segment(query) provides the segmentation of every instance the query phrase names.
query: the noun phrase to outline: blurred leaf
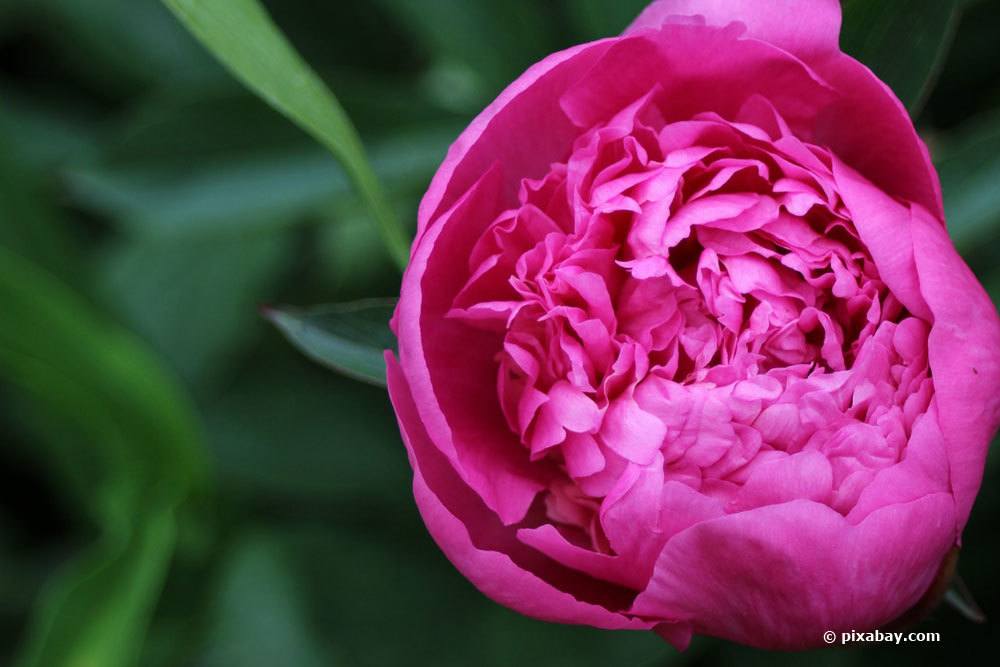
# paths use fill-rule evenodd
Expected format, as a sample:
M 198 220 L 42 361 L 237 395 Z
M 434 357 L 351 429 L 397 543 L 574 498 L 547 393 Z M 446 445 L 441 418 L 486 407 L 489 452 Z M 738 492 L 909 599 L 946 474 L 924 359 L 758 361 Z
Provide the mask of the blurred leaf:
M 359 137 L 340 105 L 318 77 L 299 57 L 256 0 L 232 0 L 222 3 L 205 0 L 162 0 L 200 41 L 249 87 L 325 145 L 339 160 L 370 207 L 388 248 L 401 268 L 408 262 L 409 239 L 395 218 L 376 176 L 367 160 Z
M 1000 113 L 993 113 L 972 121 L 951 134 L 936 138 L 935 161 L 941 181 L 949 233 L 960 252 L 968 253 L 983 242 L 1000 235 L 1000 134 Z
M 260 303 L 274 299 L 278 281 L 293 256 L 295 238 L 286 232 L 263 231 L 198 237 L 191 239 L 137 239 L 116 243 L 105 257 L 101 267 L 102 292 L 128 325 L 152 343 L 188 381 L 194 384 L 210 383 L 238 355 L 261 329 L 256 309 Z
M 204 667 L 273 667 L 278 664 L 299 667 L 322 667 L 332 664 L 315 637 L 311 635 L 301 600 L 302 592 L 287 564 L 279 546 L 264 536 L 247 538 L 237 546 L 224 569 L 214 611 L 214 621 L 209 631 L 206 650 L 198 664 Z
M 507 0 L 503 2 L 468 2 L 464 0 L 427 0 L 420 2 L 409 0 L 379 0 L 379 4 L 396 17 L 401 28 L 413 34 L 436 61 L 437 67 L 430 72 L 437 77 L 445 76 L 446 86 L 432 78 L 431 83 L 438 86 L 443 101 L 455 96 L 465 99 L 468 105 L 481 105 L 494 96 L 528 66 L 555 49 L 548 41 L 543 4 L 527 0 Z
M 345 663 L 359 667 L 412 664 L 444 667 L 534 665 L 557 667 L 657 666 L 678 665 L 697 660 L 697 651 L 680 654 L 651 632 L 617 632 L 537 621 L 506 609 L 481 594 L 452 566 L 424 531 L 410 533 L 405 528 L 420 521 L 412 502 L 400 515 L 385 519 L 392 522 L 379 530 L 362 523 L 354 530 L 326 524 L 282 524 L 271 532 L 284 545 L 301 580 L 310 582 L 305 592 L 314 618 L 320 626 L 328 629 L 326 640 L 345 656 Z
M 89 207 L 119 216 L 127 231 L 146 236 L 160 237 L 228 231 L 233 232 L 270 226 L 277 222 L 287 225 L 343 185 L 342 178 L 327 156 L 317 150 L 299 153 L 253 157 L 245 156 L 223 163 L 199 162 L 193 165 L 155 163 L 117 168 L 96 167 L 68 172 L 70 188 L 76 198 Z
M 290 505 L 297 516 L 310 511 L 341 512 L 357 517 L 369 506 L 376 507 L 378 516 L 396 516 L 401 508 L 412 507 L 411 474 L 385 390 L 352 381 L 306 361 L 274 333 L 271 347 L 258 351 L 251 364 L 234 381 L 231 387 L 204 405 L 209 441 L 220 478 L 228 496 L 245 496 L 273 507 L 281 502 Z
M 311 359 L 351 377 L 380 386 L 385 386 L 385 366 L 383 355 L 385 349 L 395 349 L 395 339 L 388 325 L 395 305 L 395 299 L 369 299 L 345 304 L 330 304 L 302 310 L 288 307 L 268 308 L 263 311 L 264 316 L 278 327 L 293 345 Z
M 79 438 L 52 440 L 42 460 L 74 483 L 78 502 L 89 509 L 102 534 L 98 542 L 52 581 L 36 610 L 20 665 L 27 667 L 123 666 L 131 665 L 161 586 L 164 569 L 173 551 L 174 509 L 193 491 L 204 491 L 207 472 L 198 424 L 183 395 L 138 342 L 125 332 L 103 321 L 90 306 L 49 275 L 15 255 L 0 249 L 0 310 L 5 314 L 0 329 L 0 376 L 46 408 L 49 418 L 65 423 L 79 434 Z
M 164 237 L 268 226 L 280 221 L 288 224 L 299 222 L 302 216 L 334 198 L 349 194 L 348 181 L 324 152 L 306 148 L 252 153 L 230 153 L 222 157 L 185 157 L 154 159 L 141 157 L 76 168 L 67 172 L 68 184 L 72 195 L 84 206 L 118 217 L 127 230 L 135 234 Z M 373 149 L 373 165 L 384 182 L 394 191 L 424 187 L 443 157 L 448 143 L 454 136 L 453 129 L 429 128 L 417 133 L 408 133 L 386 138 Z M 194 139 L 185 141 L 200 146 Z
M 904 2 L 881 2 L 873 0 L 843 0 L 843 23 L 840 42 L 843 50 L 869 67 L 890 87 L 914 116 L 920 111 L 940 70 L 958 24 L 961 3 L 956 0 L 908 0 Z
M 68 105 L 52 100 L 32 100 L 2 85 L 0 89 L 0 99 L 4 100 L 0 108 L 0 131 L 4 136 L 3 141 L 16 156 L 21 167 L 47 168 L 70 159 L 85 156 L 94 150 L 102 130 L 95 121 L 71 110 Z
M 586 40 L 591 40 L 618 35 L 630 24 L 649 3 L 649 0 L 619 0 L 612 2 L 605 0 L 566 0 L 565 4 L 576 28 Z
M 1000 306 L 1000 270 L 993 270 L 983 278 L 983 284 L 994 303 L 995 306 Z M 996 461 L 1000 456 L 995 455 L 989 460 Z
M 63 53 L 65 65 L 105 90 L 115 91 L 145 84 L 162 84 L 166 82 L 202 83 L 220 80 L 223 73 L 156 2 L 129 0 L 36 0 L 25 7 L 40 14 L 48 31 L 46 38 Z
M 51 194 L 46 192 L 40 179 L 21 163 L 19 154 L 12 148 L 5 134 L 0 134 L 0 245 L 5 247 L 63 276 L 71 276 L 80 281 L 80 267 L 71 238 L 61 224 L 51 203 Z
M 230 77 L 225 88 L 211 90 L 170 87 L 156 90 L 145 96 L 117 122 L 100 147 L 99 164 L 119 167 L 144 164 L 217 162 L 264 152 L 295 151 L 307 148 L 323 151 L 297 127 Z
M 358 201 L 346 198 L 332 201 L 330 206 L 320 212 L 320 223 L 316 229 L 317 237 L 313 245 L 316 255 L 314 262 L 320 278 L 324 280 L 324 287 L 329 286 L 340 300 L 347 301 L 364 298 L 374 293 L 391 293 L 399 290 L 398 276 L 393 276 L 391 261 L 380 242 L 376 231 L 367 223 L 362 205 Z M 394 198 L 393 205 L 401 215 L 410 214 L 416 210 L 419 194 L 413 191 Z
M 131 531 L 110 530 L 91 548 L 68 566 L 46 588 L 19 667 L 81 667 L 95 665 L 110 667 L 135 664 L 153 608 L 159 595 L 174 546 L 175 534 L 174 511 L 167 507 L 143 514 Z
M 925 125 L 929 124 L 940 128 L 957 126 L 969 119 L 986 112 L 1000 104 L 1000 42 L 996 38 L 996 26 L 1000 24 L 1000 4 L 994 0 L 964 3 L 956 35 L 922 119 Z
M 286 547 L 299 578 L 311 583 L 305 592 L 311 614 L 318 626 L 328 629 L 324 639 L 344 656 L 344 663 L 356 667 L 378 667 L 384 665 L 434 665 L 438 667 L 492 666 L 496 664 L 482 642 L 483 636 L 478 626 L 493 603 L 481 595 L 456 572 L 426 534 L 404 530 L 419 525 L 419 516 L 411 502 L 390 519 L 394 522 L 378 531 L 360 525 L 356 533 L 337 526 L 285 524 L 271 531 Z M 526 664 L 547 665 L 549 655 L 534 655 Z M 520 643 L 520 636 L 511 633 L 506 641 Z
M 107 501 L 137 500 L 155 493 L 169 493 L 177 497 L 205 482 L 206 465 L 201 448 L 201 433 L 192 409 L 182 391 L 133 336 L 103 320 L 87 303 L 48 274 L 10 252 L 0 249 L 0 309 L 5 314 L 0 327 L 0 368 L 4 377 L 50 407 L 52 416 L 64 416 L 94 440 L 88 457 L 101 463 L 94 467 L 118 487 L 114 493 L 128 491 L 131 497 L 112 495 Z M 151 479 L 163 484 L 159 490 L 147 487 Z M 116 502 L 109 502 L 102 510 L 111 510 Z

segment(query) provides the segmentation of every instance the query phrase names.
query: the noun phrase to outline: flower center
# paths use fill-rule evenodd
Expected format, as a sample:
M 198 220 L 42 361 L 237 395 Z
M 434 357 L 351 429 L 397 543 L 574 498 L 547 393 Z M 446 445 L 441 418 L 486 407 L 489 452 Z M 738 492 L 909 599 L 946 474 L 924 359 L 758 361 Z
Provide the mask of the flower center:
M 566 162 L 554 164 L 542 179 L 522 181 L 517 206 L 505 211 L 485 230 L 470 259 L 471 278 L 456 299 L 450 316 L 503 332 L 503 344 L 497 355 L 497 389 L 501 410 L 533 460 L 559 469 L 546 500 L 547 518 L 586 537 L 595 550 L 613 550 L 599 531 L 600 502 L 633 483 L 636 471 L 651 471 L 723 500 L 729 512 L 787 500 L 753 482 L 755 476 L 779 473 L 796 478 L 795 493 L 848 513 L 877 470 L 899 461 L 915 417 L 927 408 L 932 392 L 926 358 L 926 324 L 908 314 L 883 283 L 834 186 L 829 152 L 795 138 L 768 104 L 753 99 L 734 122 L 708 112 L 684 122 L 666 123 L 648 96 L 582 136 Z

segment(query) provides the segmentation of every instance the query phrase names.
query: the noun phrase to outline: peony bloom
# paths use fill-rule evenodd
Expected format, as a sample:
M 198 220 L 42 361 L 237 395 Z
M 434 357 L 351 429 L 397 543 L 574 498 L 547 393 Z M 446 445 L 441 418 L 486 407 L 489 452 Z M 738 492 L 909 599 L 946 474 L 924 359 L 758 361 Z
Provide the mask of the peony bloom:
M 414 495 L 428 529 L 453 564 L 490 598 L 536 618 L 608 628 L 653 629 L 680 648 L 697 632 L 762 647 L 797 648 L 821 644 L 823 631 L 871 630 L 900 616 L 928 590 L 946 553 L 958 544 L 981 480 L 987 446 L 1000 420 L 1000 324 L 992 304 L 946 236 L 938 178 L 904 109 L 883 82 L 838 49 L 840 10 L 837 0 L 659 0 L 646 9 L 622 36 L 569 48 L 531 67 L 478 116 L 453 145 L 420 205 L 419 227 L 393 325 L 399 339 L 399 361 L 387 354 L 389 387 L 414 472 Z

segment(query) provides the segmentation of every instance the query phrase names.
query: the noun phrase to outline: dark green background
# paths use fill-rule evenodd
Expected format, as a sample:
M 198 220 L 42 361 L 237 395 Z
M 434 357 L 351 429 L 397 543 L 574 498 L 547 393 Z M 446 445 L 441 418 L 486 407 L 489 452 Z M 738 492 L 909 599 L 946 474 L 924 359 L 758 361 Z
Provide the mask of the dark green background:
M 208 475 L 179 512 L 176 548 L 146 636 L 125 621 L 99 627 L 108 640 L 141 645 L 138 665 L 238 666 L 872 664 L 893 660 L 938 664 L 973 652 L 985 659 L 997 654 L 993 622 L 978 627 L 941 608 L 920 629 L 942 632 L 943 641 L 906 647 L 849 647 L 802 656 L 768 654 L 700 637 L 681 655 L 651 634 L 612 633 L 531 621 L 487 601 L 449 565 L 427 534 L 410 497 L 410 473 L 385 391 L 344 379 L 305 361 L 257 315 L 260 303 L 314 304 L 395 293 L 399 276 L 336 162 L 308 137 L 242 88 L 153 0 L 0 0 L 0 244 L 36 267 L 17 272 L 20 294 L 62 312 L 54 293 L 73 295 L 91 319 L 70 316 L 81 331 L 62 339 L 51 331 L 35 331 L 0 292 L 0 332 L 29 346 L 52 333 L 50 353 L 73 363 L 87 329 L 115 322 L 131 331 L 182 387 L 171 400 L 194 407 Z M 472 116 L 528 65 L 562 46 L 619 32 L 644 3 L 620 0 L 268 0 L 267 9 L 330 86 L 359 129 L 402 220 L 412 227 L 417 202 L 449 143 Z M 992 294 L 1000 295 L 1000 2 L 849 1 L 844 42 L 918 108 L 917 121 L 941 169 L 953 238 Z M 141 465 L 126 457 L 117 477 L 100 469 L 95 443 L 79 435 L 48 402 L 65 390 L 58 373 L 28 392 L 0 364 L 0 664 L 13 663 L 50 587 L 103 531 L 93 512 L 85 509 L 96 496 L 123 504 L 120 511 L 133 527 L 150 525 L 149 504 L 108 490 L 123 478 L 153 489 L 174 473 L 172 456 Z M 965 537 L 960 571 L 988 615 L 1000 616 L 1000 471 L 994 454 Z M 931 69 L 941 37 L 954 37 L 935 87 L 910 74 Z M 136 425 L 142 446 L 162 435 L 159 421 Z M 158 371 L 132 373 L 130 382 L 147 389 L 160 381 Z M 98 353 L 82 367 L 93 376 L 111 363 Z M 69 613 L 69 625 L 86 626 L 87 609 Z M 125 403 L 110 417 L 137 419 Z M 90 599 L 108 602 L 97 581 Z

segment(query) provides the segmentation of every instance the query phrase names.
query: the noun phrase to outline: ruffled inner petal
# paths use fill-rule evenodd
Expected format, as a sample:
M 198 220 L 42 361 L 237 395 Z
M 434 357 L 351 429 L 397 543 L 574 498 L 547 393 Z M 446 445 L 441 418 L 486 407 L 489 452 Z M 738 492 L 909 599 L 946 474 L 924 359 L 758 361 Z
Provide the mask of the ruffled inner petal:
M 802 140 L 777 106 L 757 95 L 743 101 L 730 115 L 706 111 L 675 122 L 663 108 L 664 88 L 658 84 L 581 134 L 568 161 L 553 164 L 545 177 L 521 182 L 517 205 L 494 216 L 468 253 L 468 280 L 457 290 L 447 315 L 457 325 L 484 329 L 503 339 L 492 361 L 503 418 L 532 466 L 545 466 L 542 495 L 546 521 L 557 529 L 524 532 L 522 538 L 554 558 L 610 580 L 611 563 L 628 563 L 630 572 L 649 573 L 671 530 L 688 516 L 723 516 L 799 500 L 814 501 L 857 521 L 882 502 L 902 502 L 947 488 L 947 481 L 924 473 L 928 459 L 940 455 L 926 444 L 934 390 L 928 362 L 928 310 L 913 282 L 886 284 L 876 267 L 914 261 L 911 253 L 891 255 L 886 228 L 870 214 L 860 227 L 854 217 L 877 197 L 827 150 Z M 562 102 L 571 114 L 588 90 L 571 91 Z M 642 45 L 613 47 L 605 57 L 614 58 Z M 703 500 L 698 510 L 681 488 Z M 885 490 L 897 479 L 906 492 Z M 908 446 L 914 438 L 922 444 L 908 456 Z

